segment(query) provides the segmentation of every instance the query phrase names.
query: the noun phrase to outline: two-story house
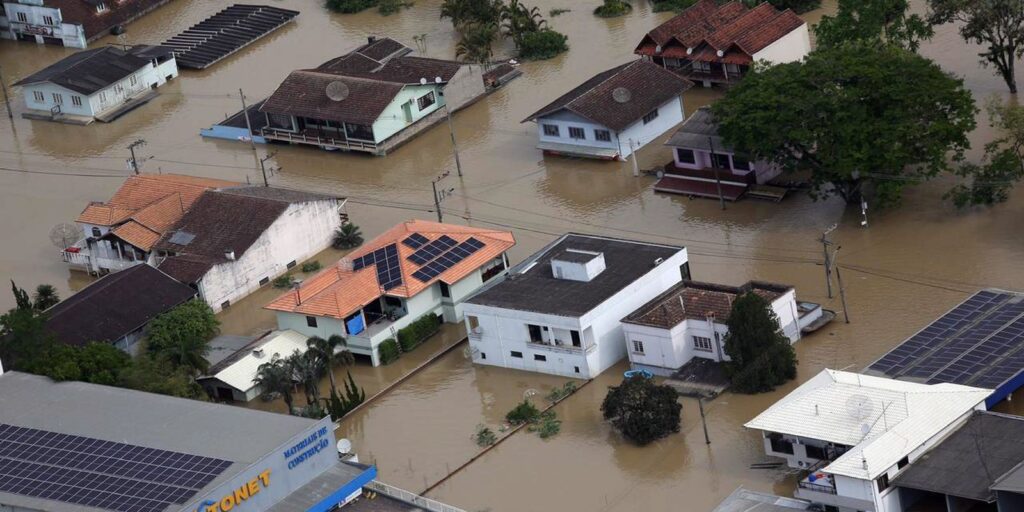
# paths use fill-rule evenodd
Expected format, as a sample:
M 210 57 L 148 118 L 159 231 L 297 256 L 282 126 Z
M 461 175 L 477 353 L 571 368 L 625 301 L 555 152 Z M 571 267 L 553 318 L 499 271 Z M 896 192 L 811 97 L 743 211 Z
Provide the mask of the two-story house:
M 625 160 L 634 152 L 681 122 L 685 116 L 681 94 L 693 86 L 692 82 L 649 62 L 638 60 L 617 66 L 594 76 L 526 118 L 523 122 L 536 121 L 539 140 L 538 148 L 549 154 L 606 159 Z
M 720 3 L 713 0 L 699 0 L 691 6 L 646 34 L 634 51 L 638 55 L 707 87 L 713 84 L 731 85 L 742 79 L 754 63 L 763 62 L 774 64 L 799 61 L 811 51 L 808 24 L 789 9 L 780 11 L 766 1 L 750 9 L 739 0 Z
M 357 356 L 368 356 L 375 367 L 380 364 L 379 345 L 389 338 L 395 338 L 397 331 L 432 312 L 445 322 L 454 323 L 462 321 L 466 298 L 486 283 L 503 274 L 508 266 L 506 251 L 516 244 L 511 232 L 416 220 L 399 224 L 353 251 L 348 256 L 275 299 L 265 308 L 276 312 L 279 329 L 296 331 L 305 335 L 326 338 L 336 334 L 347 338 L 347 349 Z
M 179 74 L 173 52 L 169 47 L 138 45 L 127 49 L 111 46 L 77 52 L 15 83 L 21 87 L 28 110 L 22 116 L 29 119 L 60 121 L 72 124 L 89 124 L 95 120 L 109 122 L 157 96 L 156 89 Z
M 766 455 L 785 459 L 789 466 L 802 471 L 795 497 L 807 500 L 833 512 L 902 512 L 899 490 L 890 483 L 909 465 L 971 418 L 974 412 L 985 409 L 985 400 L 992 390 L 946 383 L 931 385 L 826 369 L 804 383 L 746 424 L 747 428 L 761 431 Z
M 475 363 L 588 379 L 596 376 L 625 357 L 627 346 L 620 319 L 690 275 L 686 249 L 682 247 L 578 234 L 566 234 L 512 269 L 507 278 L 485 288 L 465 302 L 464 309 L 472 356 Z
M 86 49 L 88 43 L 110 33 L 122 33 L 125 29 L 124 25 L 170 1 L 166 0 L 8 0 L 3 2 L 3 11 L 0 17 L 0 38 Z

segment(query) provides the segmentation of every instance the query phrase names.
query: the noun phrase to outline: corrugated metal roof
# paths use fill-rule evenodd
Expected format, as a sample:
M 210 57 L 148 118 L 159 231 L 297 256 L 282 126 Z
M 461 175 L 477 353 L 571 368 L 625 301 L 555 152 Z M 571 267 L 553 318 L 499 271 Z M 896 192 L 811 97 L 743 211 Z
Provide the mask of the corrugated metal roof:
M 293 354 L 297 350 L 304 354 L 307 349 L 306 341 L 308 337 L 292 330 L 286 330 L 266 336 L 266 341 L 226 368 L 214 375 L 216 379 L 242 392 L 249 390 L 254 386 L 253 381 L 256 376 L 259 366 L 270 361 L 276 355 L 283 359 Z M 260 356 L 254 355 L 259 350 Z

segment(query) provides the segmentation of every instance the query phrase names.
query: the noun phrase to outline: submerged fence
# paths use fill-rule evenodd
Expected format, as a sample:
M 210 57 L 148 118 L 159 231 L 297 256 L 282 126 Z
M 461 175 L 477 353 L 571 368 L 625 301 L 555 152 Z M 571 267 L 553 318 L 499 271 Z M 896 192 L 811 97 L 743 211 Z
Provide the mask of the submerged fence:
M 445 504 L 384 483 L 375 480 L 368 483 L 364 488 L 410 504 L 432 512 L 466 512 L 465 510 L 450 506 Z

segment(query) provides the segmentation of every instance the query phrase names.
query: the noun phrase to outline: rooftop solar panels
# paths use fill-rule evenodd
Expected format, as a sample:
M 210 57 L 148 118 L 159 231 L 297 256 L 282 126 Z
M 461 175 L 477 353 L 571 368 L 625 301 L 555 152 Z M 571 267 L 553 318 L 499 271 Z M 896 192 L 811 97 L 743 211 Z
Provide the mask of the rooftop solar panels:
M 413 277 L 422 282 L 427 282 L 463 260 L 486 245 L 482 242 L 472 237 L 449 250 L 428 263 L 413 274 Z
M 430 261 L 444 252 L 457 244 L 455 240 L 446 235 L 442 236 L 428 243 L 406 258 L 419 265 L 423 265 Z
M 353 260 L 353 271 L 357 271 L 365 267 L 376 265 L 378 284 L 386 291 L 401 285 L 402 281 L 398 252 L 396 244 L 391 244 L 383 248 L 378 249 L 368 254 Z
M 4 492 L 117 511 L 161 512 L 172 504 L 184 504 L 231 465 L 229 461 L 29 428 L 0 424 L 0 492 Z
M 905 341 L 871 365 L 867 371 L 883 374 L 890 377 L 932 384 L 946 382 L 998 390 L 993 396 L 1010 391 L 999 389 L 1024 370 L 1024 294 L 991 290 L 985 290 L 977 293 Z
M 402 241 L 403 244 L 413 249 L 417 249 L 429 241 L 426 237 L 418 233 L 414 233 Z
M 173 49 L 179 66 L 187 68 L 203 69 L 236 52 L 294 19 L 300 12 L 269 6 L 237 4 L 229 7 L 166 41 L 163 45 Z

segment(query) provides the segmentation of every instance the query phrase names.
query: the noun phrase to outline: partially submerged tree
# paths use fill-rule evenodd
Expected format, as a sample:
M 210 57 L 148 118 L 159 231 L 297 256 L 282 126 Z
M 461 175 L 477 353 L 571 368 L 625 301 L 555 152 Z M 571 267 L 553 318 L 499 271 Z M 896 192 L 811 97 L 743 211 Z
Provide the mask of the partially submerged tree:
M 17 306 L 0 317 L 0 360 L 6 369 L 12 369 L 30 371 L 30 367 L 55 343 L 52 334 L 45 329 L 45 319 L 34 306 L 27 292 L 11 281 L 12 292 Z
M 833 16 L 824 15 L 814 30 L 818 48 L 836 47 L 848 42 L 883 42 L 896 45 L 916 52 L 921 41 L 930 38 L 933 33 L 932 27 L 925 18 L 917 14 L 908 14 L 909 6 L 908 0 L 839 0 L 837 14 Z
M 347 350 L 347 340 L 342 336 L 335 334 L 325 339 L 315 336 L 308 338 L 306 343 L 308 348 L 307 354 L 316 359 L 319 365 L 323 366 L 329 377 L 331 389 L 336 391 L 336 384 L 333 369 L 338 363 L 347 366 L 354 364 L 354 357 L 351 351 Z
M 206 371 L 209 365 L 205 357 L 209 350 L 209 342 L 218 332 L 219 323 L 212 310 L 203 300 L 192 300 L 156 317 L 148 326 L 146 334 L 148 352 L 153 356 L 165 358 L 176 367 L 183 367 L 194 373 L 201 373 Z
M 286 405 L 289 415 L 293 414 L 293 400 L 292 391 L 294 387 L 293 376 L 289 367 L 285 360 L 275 354 L 269 361 L 262 364 L 257 368 L 257 372 L 253 380 L 253 384 L 259 388 L 262 394 L 267 395 L 276 393 L 281 395 Z
M 57 304 L 61 300 L 54 286 L 47 284 L 41 284 L 37 286 L 33 299 L 33 307 L 39 311 L 43 311 Z
M 733 304 L 727 324 L 729 330 L 724 340 L 726 354 L 731 358 L 726 368 L 732 380 L 732 390 L 743 393 L 758 393 L 768 391 L 796 376 L 796 356 L 788 338 L 783 334 L 778 319 L 767 300 L 753 292 L 748 292 L 736 298 Z
M 346 223 L 336 230 L 332 239 L 332 246 L 336 249 L 350 249 L 358 246 L 363 243 L 363 237 L 359 227 L 352 223 Z
M 910 183 L 925 180 L 950 169 L 950 160 L 959 161 L 970 144 L 966 136 L 975 126 L 973 99 L 960 80 L 947 74 L 935 63 L 909 51 L 894 46 L 865 43 L 852 43 L 813 52 L 804 61 L 757 68 L 712 107 L 722 136 L 737 150 L 777 164 L 785 171 L 810 170 L 811 196 L 817 199 L 837 195 L 850 203 L 858 203 L 868 186 L 881 206 L 898 202 L 903 188 Z
M 493 56 L 492 44 L 498 33 L 498 27 L 493 23 L 471 23 L 463 26 L 460 38 L 455 48 L 455 57 L 471 63 L 488 64 Z
M 796 13 L 801 14 L 821 7 L 821 0 L 767 0 L 770 4 L 779 9 L 791 9 Z M 754 7 L 765 0 L 742 0 L 749 7 Z
M 605 418 L 628 439 L 640 445 L 644 445 L 680 430 L 681 405 L 678 401 L 678 394 L 672 387 L 665 385 L 656 385 L 653 379 L 638 375 L 625 378 L 619 386 L 611 387 L 601 406 Z
M 977 205 L 991 205 L 1006 201 L 1009 196 L 1009 190 L 1024 177 L 1024 107 L 1013 102 L 1004 104 L 998 97 L 991 97 L 986 108 L 991 124 L 995 131 L 1001 135 L 985 145 L 985 159 L 979 164 L 965 163 L 955 173 L 966 179 L 968 183 L 958 184 L 946 194 L 946 198 L 951 199 L 957 207 Z
M 993 65 L 999 75 L 1003 78 L 1011 93 L 1016 94 L 1015 61 L 1024 55 L 1024 0 L 928 0 L 931 9 L 930 20 L 933 24 L 957 23 L 960 34 L 967 41 L 986 46 L 979 56 L 983 65 Z

